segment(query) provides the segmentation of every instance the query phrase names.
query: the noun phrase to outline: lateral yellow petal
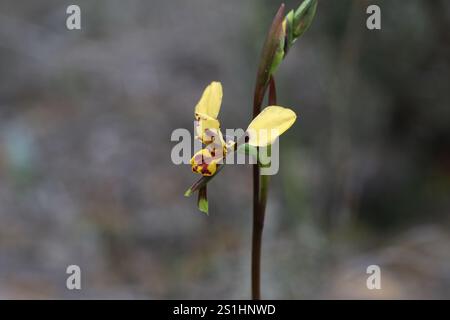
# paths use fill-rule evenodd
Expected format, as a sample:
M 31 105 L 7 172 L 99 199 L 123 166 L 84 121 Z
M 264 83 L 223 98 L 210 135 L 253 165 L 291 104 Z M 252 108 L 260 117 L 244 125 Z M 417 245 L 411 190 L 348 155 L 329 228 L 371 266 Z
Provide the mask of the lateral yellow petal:
M 195 114 L 203 114 L 213 118 L 217 119 L 220 109 L 223 95 L 222 86 L 220 82 L 211 82 L 204 91 L 202 96 L 195 108 Z
M 263 147 L 271 144 L 282 134 L 293 125 L 296 120 L 296 113 L 290 109 L 279 106 L 268 106 L 251 122 L 247 130 L 249 136 L 249 140 L 248 142 L 250 145 Z

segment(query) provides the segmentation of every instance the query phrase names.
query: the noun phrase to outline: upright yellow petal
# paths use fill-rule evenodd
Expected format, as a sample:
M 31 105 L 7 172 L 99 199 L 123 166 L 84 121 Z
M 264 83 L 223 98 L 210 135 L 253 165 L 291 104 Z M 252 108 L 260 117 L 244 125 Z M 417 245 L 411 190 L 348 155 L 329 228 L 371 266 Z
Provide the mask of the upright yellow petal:
M 275 140 L 278 137 L 291 127 L 296 120 L 296 113 L 290 109 L 278 106 L 268 106 L 251 122 L 247 130 L 249 136 L 249 140 L 248 142 L 250 145 L 263 147 L 272 144 Z
M 217 119 L 219 113 L 223 95 L 222 86 L 220 82 L 211 82 L 211 84 L 205 89 L 201 98 L 197 105 L 196 104 L 195 111 L 196 115 L 201 114 L 206 115 L 215 119 Z
M 196 114 L 195 121 L 196 137 L 201 140 L 204 144 L 208 144 L 212 142 L 217 138 L 216 140 L 219 140 L 220 125 L 219 121 L 215 119 L 204 114 Z

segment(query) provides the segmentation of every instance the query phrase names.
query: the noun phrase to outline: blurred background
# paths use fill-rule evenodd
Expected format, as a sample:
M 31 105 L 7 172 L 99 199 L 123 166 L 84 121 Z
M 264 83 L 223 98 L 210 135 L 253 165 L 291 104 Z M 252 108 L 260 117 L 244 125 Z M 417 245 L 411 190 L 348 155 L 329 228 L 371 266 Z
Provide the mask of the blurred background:
M 187 165 L 172 165 L 170 135 L 175 128 L 193 129 L 193 110 L 206 84 L 217 79 L 225 86 L 221 115 L 222 128 L 245 128 L 249 123 L 256 70 L 265 35 L 280 2 L 267 0 L 123 1 L 1 1 L 0 12 L 0 298 L 54 298 L 237 299 L 250 298 L 251 190 L 251 168 L 245 165 L 228 167 L 209 185 L 210 217 L 197 211 L 195 197 L 185 199 L 184 192 L 197 178 Z M 450 298 L 450 2 L 445 0 L 375 1 L 321 0 L 312 26 L 291 50 L 277 72 L 278 104 L 294 108 L 300 119 L 280 140 L 281 166 L 279 174 L 272 179 L 263 241 L 262 274 L 262 296 L 275 299 L 354 298 Z M 82 31 L 68 31 L 65 26 L 67 5 L 75 3 L 81 7 Z M 82 290 L 66 290 L 66 267 L 74 263 L 82 267 Z M 367 5 L 378 4 L 382 12 L 381 31 L 369 31 L 366 27 Z M 366 289 L 367 266 L 380 265 L 382 290 Z M 301 1 L 285 1 L 288 10 L 298 7 Z

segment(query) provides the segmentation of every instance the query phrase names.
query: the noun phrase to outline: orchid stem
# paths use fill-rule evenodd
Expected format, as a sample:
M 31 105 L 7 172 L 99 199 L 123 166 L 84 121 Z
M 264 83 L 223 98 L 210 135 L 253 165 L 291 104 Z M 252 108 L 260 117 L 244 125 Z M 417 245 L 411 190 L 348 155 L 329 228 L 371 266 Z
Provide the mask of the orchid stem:
M 260 183 L 259 179 L 260 175 L 260 169 L 258 164 L 254 164 L 253 167 L 253 221 L 252 244 L 252 257 L 251 270 L 252 292 L 252 299 L 257 300 L 261 299 L 260 290 L 260 271 L 261 249 L 261 244 L 264 219 L 260 211 L 259 200 Z
M 259 164 L 253 164 L 253 221 L 252 244 L 252 261 L 251 265 L 252 293 L 252 299 L 257 300 L 261 299 L 261 275 L 261 257 L 262 237 L 264 224 L 269 182 L 269 175 L 261 175 Z M 276 88 L 274 79 L 271 75 L 269 82 L 269 105 L 276 105 Z M 261 107 L 259 106 L 259 111 Z

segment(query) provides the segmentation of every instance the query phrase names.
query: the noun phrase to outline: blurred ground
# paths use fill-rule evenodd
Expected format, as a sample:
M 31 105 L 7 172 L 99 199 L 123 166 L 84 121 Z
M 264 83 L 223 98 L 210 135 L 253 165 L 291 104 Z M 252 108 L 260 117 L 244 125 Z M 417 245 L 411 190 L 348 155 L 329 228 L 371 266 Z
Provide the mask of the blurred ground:
M 252 93 L 259 54 L 269 24 L 279 4 L 273 1 L 220 1 L 216 0 L 176 1 L 77 1 L 82 11 L 82 31 L 67 31 L 65 25 L 67 1 L 20 2 L 4 0 L 0 8 L 0 298 L 218 298 L 248 298 L 250 281 L 251 169 L 243 165 L 227 168 L 209 185 L 210 217 L 198 213 L 194 200 L 183 197 L 184 190 L 196 179 L 189 167 L 172 165 L 170 158 L 172 129 L 193 127 L 193 109 L 204 87 L 212 80 L 221 80 L 225 89 L 220 121 L 224 128 L 245 128 L 250 118 Z M 312 27 L 290 52 L 277 73 L 279 104 L 294 108 L 301 117 L 281 141 L 281 171 L 272 181 L 263 246 L 263 296 L 267 298 L 450 298 L 450 236 L 448 215 L 450 207 L 450 3 L 446 1 L 373 1 L 382 7 L 382 31 L 368 31 L 365 27 L 367 1 L 322 0 Z M 75 292 L 65 289 L 66 268 L 71 263 L 82 268 L 82 290 Z M 382 291 L 368 291 L 365 285 L 367 265 L 378 264 L 382 271 Z M 298 1 L 286 1 L 287 8 L 296 8 Z

